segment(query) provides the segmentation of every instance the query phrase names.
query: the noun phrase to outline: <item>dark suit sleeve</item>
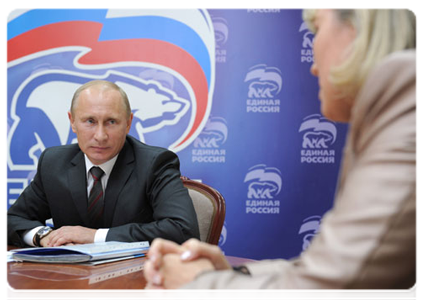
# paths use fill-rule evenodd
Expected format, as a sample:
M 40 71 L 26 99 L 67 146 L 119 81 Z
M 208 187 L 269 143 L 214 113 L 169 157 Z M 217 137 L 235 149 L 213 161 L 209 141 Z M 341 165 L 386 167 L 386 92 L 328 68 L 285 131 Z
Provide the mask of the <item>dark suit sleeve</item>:
M 136 241 L 145 240 L 151 242 L 154 238 L 159 237 L 181 243 L 190 238 L 199 238 L 199 234 L 198 223 L 192 201 L 180 178 L 179 163 L 178 157 L 172 152 L 167 150 L 158 152 L 151 161 L 146 178 L 146 195 L 151 209 L 152 219 L 150 222 L 135 222 L 115 227 L 110 228 L 106 240 L 123 241 Z M 140 180 L 139 185 L 145 184 Z M 145 165 L 137 168 L 146 168 Z
M 13 205 L 9 208 L 7 216 L 8 222 L 8 244 L 22 247 L 26 246 L 22 239 L 22 233 L 26 230 L 45 225 L 45 220 L 50 219 L 51 217 L 49 207 L 46 198 L 40 172 L 45 152 L 43 152 L 39 160 L 37 172 L 33 180 L 21 194 Z

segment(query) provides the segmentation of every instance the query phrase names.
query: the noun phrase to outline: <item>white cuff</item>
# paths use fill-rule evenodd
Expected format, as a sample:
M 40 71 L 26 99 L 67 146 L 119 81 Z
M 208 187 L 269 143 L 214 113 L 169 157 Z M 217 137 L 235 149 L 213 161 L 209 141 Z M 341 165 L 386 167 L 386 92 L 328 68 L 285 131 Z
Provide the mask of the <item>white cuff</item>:
M 24 241 L 27 245 L 35 247 L 34 242 L 33 244 L 33 239 L 38 230 L 44 226 L 38 226 L 38 227 L 25 231 L 23 235 L 23 239 Z
M 104 242 L 106 241 L 106 237 L 109 230 L 108 228 L 101 228 L 103 229 L 98 229 L 95 234 L 94 241 L 94 243 Z

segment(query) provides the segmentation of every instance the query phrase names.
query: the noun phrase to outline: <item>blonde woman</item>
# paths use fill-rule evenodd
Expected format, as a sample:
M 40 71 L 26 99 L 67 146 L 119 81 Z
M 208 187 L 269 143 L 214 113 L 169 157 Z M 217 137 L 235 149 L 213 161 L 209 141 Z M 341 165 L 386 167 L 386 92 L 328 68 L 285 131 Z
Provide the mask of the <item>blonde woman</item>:
M 416 130 L 415 109 L 416 105 L 415 86 L 416 67 L 415 42 L 415 17 L 412 12 L 404 10 L 305 10 L 303 16 L 311 30 L 315 32 L 314 49 L 314 63 L 311 68 L 311 73 L 319 78 L 321 110 L 326 117 L 336 122 L 348 122 L 350 126 L 334 206 L 323 218 L 320 231 L 308 248 L 295 260 L 270 260 L 251 263 L 235 269 L 231 267 L 218 247 L 191 240 L 180 246 L 164 240 L 157 240 L 153 242 L 145 269 L 145 274 L 149 287 L 156 288 L 292 288 L 296 289 L 313 288 L 335 289 L 350 288 L 370 289 L 410 288 L 415 284 L 416 254 L 416 213 L 415 208 L 416 172 L 415 168 Z

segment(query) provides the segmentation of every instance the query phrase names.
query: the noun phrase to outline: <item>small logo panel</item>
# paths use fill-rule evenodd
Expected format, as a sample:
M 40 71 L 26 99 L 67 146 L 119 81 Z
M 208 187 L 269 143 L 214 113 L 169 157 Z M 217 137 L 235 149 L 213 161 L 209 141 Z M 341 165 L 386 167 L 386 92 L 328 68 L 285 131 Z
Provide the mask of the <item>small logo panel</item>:
M 314 114 L 304 118 L 298 131 L 302 136 L 301 163 L 310 163 L 314 164 L 329 163 L 335 163 L 335 151 L 333 147 L 337 137 L 337 129 L 334 123 L 323 117 L 319 114 Z
M 227 123 L 225 119 L 220 117 L 211 117 L 207 122 L 204 129 L 201 133 L 196 139 L 193 144 L 194 148 L 192 151 L 192 163 L 224 163 L 226 160 L 226 150 L 224 147 L 225 142 L 227 141 L 228 135 L 228 130 Z
M 313 50 L 314 35 L 308 28 L 306 22 L 302 22 L 299 31 L 302 35 L 302 39 L 301 52 L 300 59 L 301 63 L 314 63 Z
M 229 36 L 229 30 L 228 23 L 226 19 L 221 17 L 212 17 L 212 20 L 214 28 L 215 33 L 216 49 L 216 63 L 226 63 L 227 59 L 227 53 L 226 44 L 228 40 Z
M 246 213 L 259 214 L 279 214 L 280 201 L 277 197 L 282 189 L 282 180 L 281 173 L 277 168 L 269 167 L 263 164 L 256 165 L 249 169 L 244 179 L 244 183 L 247 183 L 247 192 L 246 209 Z
M 316 216 L 311 216 L 303 220 L 303 222 L 299 230 L 298 235 L 302 236 L 302 249 L 303 251 L 307 249 L 315 235 L 319 233 L 320 230 L 321 216 L 315 215 Z
M 244 82 L 248 84 L 248 88 L 246 106 L 246 111 L 250 113 L 280 113 L 280 101 L 277 97 L 281 91 L 283 82 L 281 72 L 277 67 L 269 67 L 263 63 L 250 68 L 245 77 Z

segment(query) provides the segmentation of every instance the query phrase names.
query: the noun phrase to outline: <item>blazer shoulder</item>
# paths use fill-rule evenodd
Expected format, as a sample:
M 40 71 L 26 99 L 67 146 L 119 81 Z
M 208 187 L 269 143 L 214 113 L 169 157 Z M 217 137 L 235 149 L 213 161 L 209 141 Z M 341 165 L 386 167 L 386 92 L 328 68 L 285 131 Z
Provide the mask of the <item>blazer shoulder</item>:
M 136 153 L 142 152 L 145 153 L 149 153 L 152 155 L 156 155 L 167 152 L 173 153 L 173 152 L 165 148 L 157 146 L 148 145 L 140 141 L 133 137 L 128 135 L 127 140 L 128 142 Z
M 40 159 L 42 158 L 43 161 L 49 161 L 53 160 L 57 162 L 62 161 L 69 161 L 73 159 L 77 154 L 81 152 L 80 148 L 79 148 L 78 144 L 69 144 L 71 145 L 56 146 L 50 147 L 45 149 L 42 154 Z
M 51 155 L 58 154 L 71 153 L 75 153 L 81 151 L 78 145 L 79 144 L 71 144 L 67 145 L 53 146 L 45 149 L 44 151 L 45 153 L 49 153 Z

